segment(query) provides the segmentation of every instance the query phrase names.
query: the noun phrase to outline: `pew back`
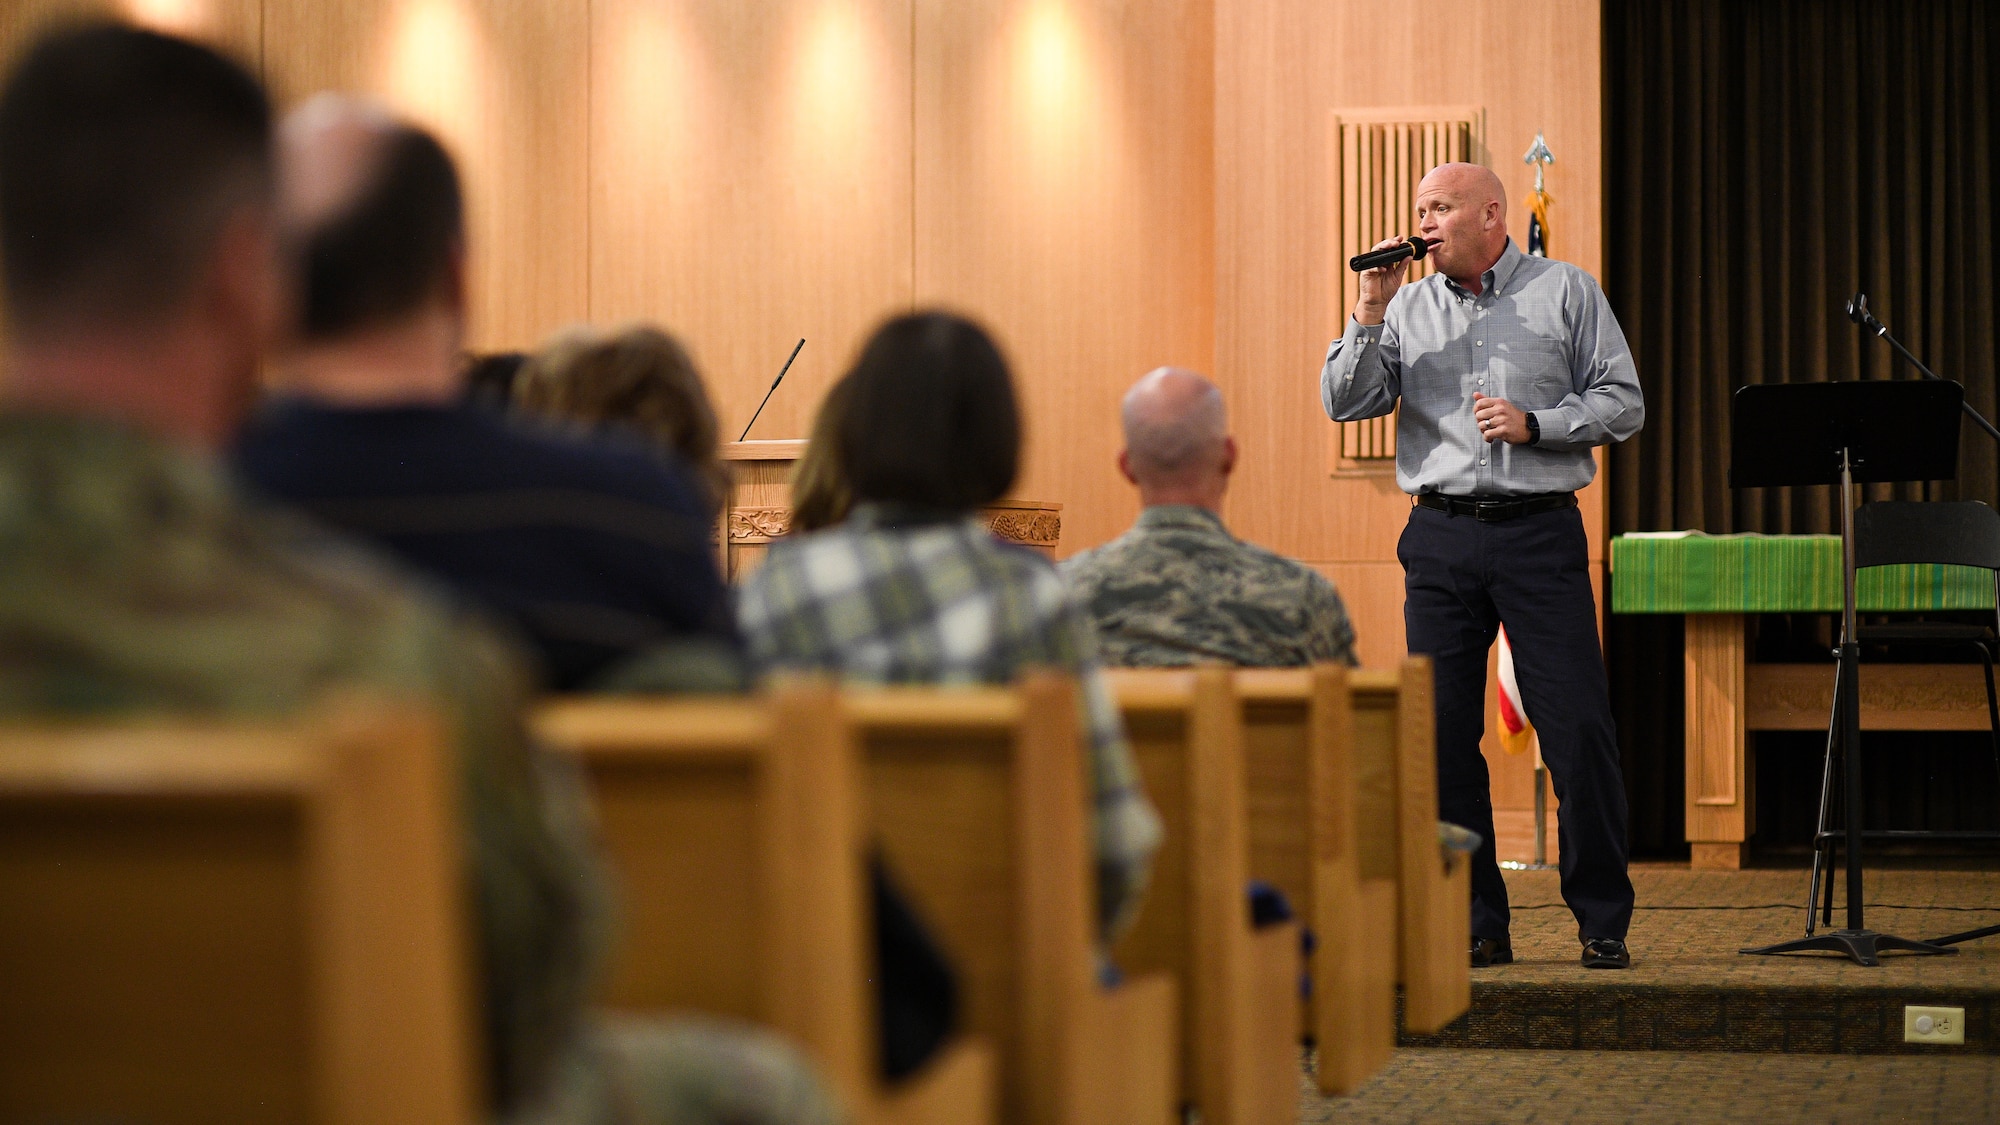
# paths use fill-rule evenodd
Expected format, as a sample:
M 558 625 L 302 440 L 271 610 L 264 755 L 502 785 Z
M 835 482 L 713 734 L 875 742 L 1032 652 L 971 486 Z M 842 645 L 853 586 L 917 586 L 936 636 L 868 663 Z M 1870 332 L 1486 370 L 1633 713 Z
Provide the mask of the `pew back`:
M 348 702 L 286 725 L 152 721 L 104 725 L 48 724 L 0 729 L 0 985 L 0 1119 L 368 1123 L 471 1122 L 480 1102 L 455 784 L 439 727 L 427 716 Z
M 1403 1027 L 1416 1034 L 1433 1034 L 1464 1013 L 1470 1006 L 1469 962 L 1466 952 L 1470 930 L 1469 864 L 1444 857 L 1438 842 L 1435 719 L 1431 665 L 1427 658 L 1413 655 L 1394 670 L 1359 670 L 1350 675 L 1354 712 L 1359 825 L 1383 825 L 1383 831 L 1358 834 L 1358 856 L 1364 875 L 1395 871 L 1399 889 L 1399 978 L 1404 990 Z
M 1229 669 L 1211 666 L 1197 670 L 1120 670 L 1108 673 L 1144 783 L 1160 811 L 1166 832 L 1145 907 L 1115 950 L 1119 963 L 1130 970 L 1170 972 L 1180 984 L 1183 997 L 1183 1090 L 1207 1121 L 1227 1124 L 1292 1120 L 1297 1114 L 1299 981 L 1302 965 L 1297 921 L 1252 929 L 1246 891 L 1251 878 L 1243 711 Z
M 869 825 L 886 858 L 959 970 L 966 1027 L 997 1045 L 1000 1058 L 1002 1120 L 1038 1125 L 1164 1125 L 1173 1113 L 1174 993 L 1167 979 L 1135 980 L 1108 992 L 1094 983 L 1085 766 L 1080 747 L 1074 684 L 1054 675 L 1030 674 L 1018 688 L 889 688 L 853 692 L 845 699 L 864 745 Z
M 1283 890 L 1316 938 L 1311 960 L 1313 991 L 1306 1006 L 1305 1030 L 1317 1042 L 1317 1081 L 1322 1092 L 1347 1095 L 1390 1060 L 1396 1037 L 1396 984 L 1399 924 L 1396 872 L 1381 865 L 1364 872 L 1358 842 L 1365 823 L 1357 791 L 1359 757 L 1347 668 L 1323 664 L 1310 669 L 1245 669 L 1236 674 L 1245 721 L 1248 758 L 1252 872 Z
M 623 931 L 606 987 L 605 1003 L 618 1009 L 657 1013 L 689 1008 L 761 1023 L 788 1035 L 805 1048 L 858 1119 L 878 1125 L 985 1125 L 993 1120 L 993 1060 L 983 1044 L 962 1040 L 947 1047 L 927 1070 L 888 1090 L 877 1079 L 873 958 L 866 895 L 867 846 L 857 744 L 838 695 L 822 682 L 792 681 L 754 698 L 563 700 L 537 714 L 536 732 L 554 748 L 577 757 L 592 782 L 603 838 L 623 907 Z

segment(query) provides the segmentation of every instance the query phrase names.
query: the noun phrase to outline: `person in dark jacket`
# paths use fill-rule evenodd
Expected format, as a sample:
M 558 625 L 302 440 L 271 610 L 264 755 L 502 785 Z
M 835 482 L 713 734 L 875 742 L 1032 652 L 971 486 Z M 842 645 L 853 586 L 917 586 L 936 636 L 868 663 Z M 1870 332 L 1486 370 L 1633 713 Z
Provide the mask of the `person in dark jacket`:
M 255 418 L 235 450 L 238 470 L 253 486 L 340 529 L 371 539 L 513 626 L 539 657 L 544 685 L 559 691 L 586 686 L 655 648 L 697 643 L 732 653 L 736 644 L 732 615 L 711 545 L 707 493 L 691 471 L 649 447 L 536 430 L 461 399 L 466 307 L 462 195 L 453 161 L 434 138 L 363 103 L 328 96 L 302 106 L 280 130 L 284 206 L 301 239 L 304 273 L 299 341 L 275 365 L 276 398 Z

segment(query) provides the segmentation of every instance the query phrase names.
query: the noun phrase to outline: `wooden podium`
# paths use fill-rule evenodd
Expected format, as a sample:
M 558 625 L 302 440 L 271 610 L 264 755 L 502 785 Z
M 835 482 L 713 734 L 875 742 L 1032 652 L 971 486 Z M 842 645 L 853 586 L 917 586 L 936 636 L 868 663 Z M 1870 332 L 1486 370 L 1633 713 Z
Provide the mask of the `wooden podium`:
M 724 443 L 720 454 L 735 472 L 735 484 L 723 514 L 719 535 L 724 572 L 732 583 L 759 564 L 770 543 L 790 531 L 789 477 L 794 463 L 806 452 L 806 439 L 758 440 Z M 1052 558 L 1059 541 L 1061 504 L 1043 501 L 1008 499 L 983 508 L 981 514 L 991 531 L 1000 538 L 1037 549 Z

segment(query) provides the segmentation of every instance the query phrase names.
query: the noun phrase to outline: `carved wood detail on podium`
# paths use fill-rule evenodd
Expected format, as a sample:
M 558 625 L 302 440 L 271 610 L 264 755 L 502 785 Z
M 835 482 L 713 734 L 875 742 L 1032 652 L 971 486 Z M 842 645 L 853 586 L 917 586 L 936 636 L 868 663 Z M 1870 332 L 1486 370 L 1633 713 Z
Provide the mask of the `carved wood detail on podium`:
M 991 532 L 1000 539 L 1029 546 L 1053 549 L 1059 541 L 1061 527 L 1060 514 L 1054 511 L 1042 509 L 989 508 L 982 510 L 981 515 Z
M 1007 541 L 1047 550 L 1055 547 L 1060 540 L 1061 522 L 1059 511 L 1038 507 L 1030 508 L 994 507 L 981 510 L 981 518 L 995 536 Z M 729 511 L 728 536 L 732 544 L 765 544 L 790 533 L 792 511 L 787 506 L 737 506 Z
M 732 508 L 729 513 L 728 535 L 732 543 L 766 543 L 789 534 L 792 517 L 791 508 L 783 506 L 752 506 Z

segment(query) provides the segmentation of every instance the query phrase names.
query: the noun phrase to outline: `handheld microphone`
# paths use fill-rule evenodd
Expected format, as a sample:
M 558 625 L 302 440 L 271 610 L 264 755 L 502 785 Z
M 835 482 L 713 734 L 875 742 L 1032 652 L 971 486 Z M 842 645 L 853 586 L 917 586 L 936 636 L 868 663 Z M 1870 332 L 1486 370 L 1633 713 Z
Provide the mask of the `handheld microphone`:
M 1354 256 L 1350 260 L 1350 268 L 1359 273 L 1375 268 L 1391 265 L 1406 258 L 1421 260 L 1428 252 L 1428 243 L 1421 238 L 1412 236 L 1395 246 Z
M 739 437 L 739 442 L 745 440 L 750 429 L 790 368 L 803 347 L 805 339 L 801 338 L 761 402 Z
M 1856 293 L 1848 300 L 1845 311 L 1849 319 L 1880 336 L 1886 336 L 1887 328 L 1869 311 L 1866 293 Z

